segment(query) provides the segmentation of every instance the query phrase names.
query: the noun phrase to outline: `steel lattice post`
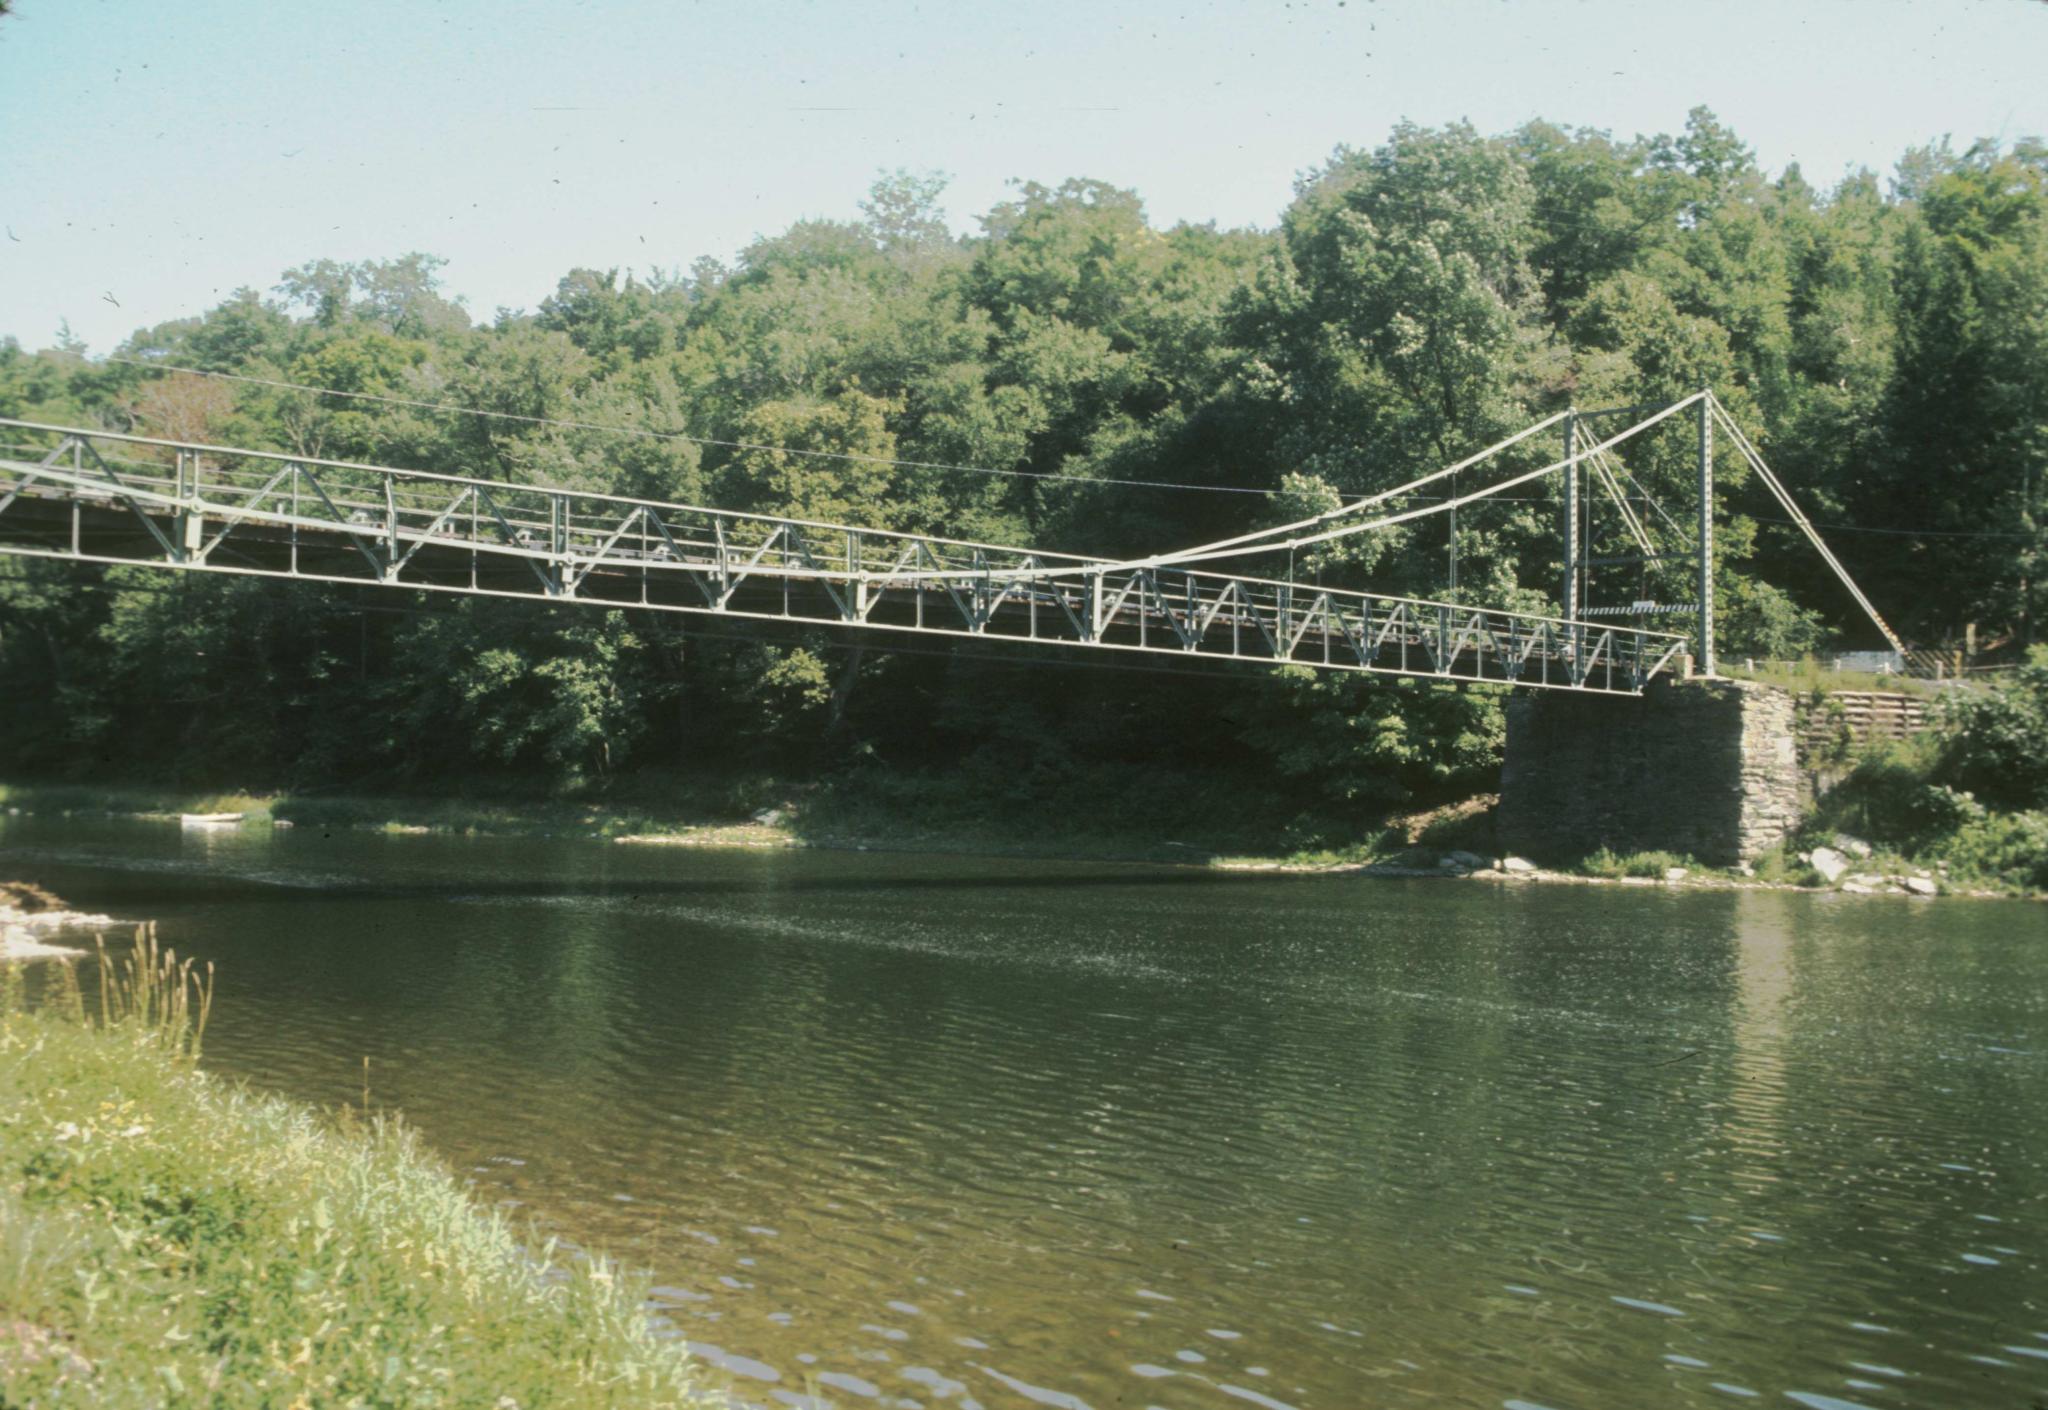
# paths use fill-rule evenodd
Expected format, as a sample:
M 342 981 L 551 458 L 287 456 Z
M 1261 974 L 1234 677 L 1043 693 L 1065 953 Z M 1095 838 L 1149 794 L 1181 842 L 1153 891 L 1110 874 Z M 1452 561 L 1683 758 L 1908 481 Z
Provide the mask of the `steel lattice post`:
M 1579 606 L 1578 539 L 1578 516 L 1579 471 L 1572 459 L 1576 452 L 1576 416 L 1570 414 L 1564 422 L 1564 455 L 1567 463 L 1564 472 L 1564 484 L 1562 617 L 1568 622 L 1577 619 Z
M 1697 647 L 1700 672 L 1710 677 L 1717 674 L 1714 640 L 1713 565 L 1713 508 L 1714 486 L 1712 459 L 1713 441 L 1710 397 L 1703 397 L 1699 403 L 1698 444 L 1699 506 L 1698 532 Z

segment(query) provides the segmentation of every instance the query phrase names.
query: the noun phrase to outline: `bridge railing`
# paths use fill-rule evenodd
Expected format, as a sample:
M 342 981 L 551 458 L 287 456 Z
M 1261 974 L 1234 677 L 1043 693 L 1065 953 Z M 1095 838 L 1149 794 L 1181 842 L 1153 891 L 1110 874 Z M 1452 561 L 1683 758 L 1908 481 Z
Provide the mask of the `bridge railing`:
M 1646 629 L 1207 571 L 1126 565 L 1068 554 L 627 497 L 569 487 L 530 485 L 1 419 L 9 445 L 0 454 L 0 552 L 498 595 L 532 596 L 1234 659 L 1447 679 L 1632 693 L 1670 666 L 1686 639 Z M 69 524 L 27 523 L 7 508 L 21 499 L 63 507 Z

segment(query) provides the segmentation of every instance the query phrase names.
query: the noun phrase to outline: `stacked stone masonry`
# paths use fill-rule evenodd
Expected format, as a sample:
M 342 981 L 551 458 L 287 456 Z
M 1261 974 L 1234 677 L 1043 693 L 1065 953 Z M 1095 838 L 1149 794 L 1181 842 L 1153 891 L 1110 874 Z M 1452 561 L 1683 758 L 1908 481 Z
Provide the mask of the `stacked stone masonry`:
M 1656 683 L 1640 698 L 1612 699 L 1533 691 L 1509 701 L 1498 830 L 1503 851 L 1551 864 L 1572 862 L 1604 847 L 1622 853 L 1662 850 L 1690 856 L 1707 865 L 1728 866 L 1752 859 L 1783 841 L 1801 821 L 1810 796 L 1799 759 L 1796 697 L 1784 690 L 1729 679 Z

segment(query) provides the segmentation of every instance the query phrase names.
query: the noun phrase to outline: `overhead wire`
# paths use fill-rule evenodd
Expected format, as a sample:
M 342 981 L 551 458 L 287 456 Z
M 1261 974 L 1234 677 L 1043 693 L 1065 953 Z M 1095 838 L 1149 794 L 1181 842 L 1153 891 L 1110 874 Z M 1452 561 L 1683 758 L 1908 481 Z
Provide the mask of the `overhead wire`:
M 828 452 L 762 443 L 695 436 L 689 433 L 595 423 L 571 418 L 545 417 L 327 387 L 283 379 L 259 377 L 110 354 L 103 360 L 157 372 L 173 372 L 319 395 L 521 423 L 816 458 L 991 475 L 1079 485 L 1109 485 L 1190 492 L 1242 494 L 1275 497 L 1278 489 L 1066 474 L 876 456 L 850 452 Z M 1291 524 L 1272 526 L 1206 547 L 1273 535 L 1394 500 L 1435 498 L 1412 493 L 1413 488 L 1458 472 L 1558 422 L 1570 412 L 1560 412 L 1452 466 L 1392 489 L 1355 496 L 1335 511 Z
M 145 468 L 162 468 L 162 461 L 122 455 L 110 450 L 101 450 L 100 457 L 110 463 Z M 49 449 L 48 444 L 27 442 L 0 442 L 0 452 L 43 452 Z M 1405 501 L 1435 501 L 1439 496 L 1390 492 L 1395 499 Z M 1511 503 L 1544 503 L 1542 498 L 1501 496 L 1501 501 Z M 1169 482 L 1135 482 L 1163 488 L 1174 488 Z M 390 468 L 408 474 L 420 472 L 407 471 L 400 467 L 363 466 L 368 469 Z M 542 485 L 520 485 L 514 487 L 537 489 L 562 488 Z M 1087 480 L 1094 484 L 1123 483 L 1109 480 Z M 1274 493 L 1278 492 L 1243 489 L 1244 493 Z M 1070 477 L 1079 482 L 1082 477 Z
M 1886 527 L 1827 524 L 1814 526 L 1830 533 L 1856 533 L 1918 538 L 1932 538 L 2032 540 L 2041 536 L 2021 531 L 1956 530 L 1910 529 Z M 1788 517 L 1759 515 L 1753 517 L 1765 522 L 1792 525 L 1800 524 L 1800 520 Z
M 1277 490 L 1240 486 L 1228 486 L 1076 475 L 907 459 L 852 452 L 821 451 L 754 442 L 697 436 L 688 433 L 611 425 L 559 417 L 545 417 L 372 393 L 343 390 L 284 380 L 211 370 L 109 354 L 106 361 L 164 372 L 172 372 L 397 406 L 522 423 L 679 442 L 720 448 L 766 452 L 828 460 L 989 475 L 1079 485 L 1110 485 L 1192 492 L 1226 493 L 1274 496 Z
M 1656 549 L 1645 527 L 1628 502 L 1620 487 L 1606 451 L 1593 455 L 1592 464 L 1596 478 L 1600 480 L 1602 487 L 1616 507 L 1627 529 L 1645 554 L 1654 554 Z
M 1642 498 L 1665 524 L 1672 533 L 1682 538 L 1688 537 L 1688 531 L 1675 520 L 1626 465 L 1617 458 L 1616 462 L 1631 485 L 1635 487 Z

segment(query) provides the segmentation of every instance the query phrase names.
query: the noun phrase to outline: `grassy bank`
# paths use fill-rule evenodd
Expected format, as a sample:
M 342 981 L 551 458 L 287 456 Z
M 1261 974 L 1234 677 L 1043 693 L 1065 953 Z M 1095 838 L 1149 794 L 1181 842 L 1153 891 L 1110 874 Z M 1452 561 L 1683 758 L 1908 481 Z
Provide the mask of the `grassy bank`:
M 1940 695 L 1936 683 L 1923 678 L 1899 674 L 1836 670 L 1827 663 L 1809 658 L 1801 661 L 1721 661 L 1718 668 L 1727 676 L 1787 690 L 1800 695 L 1826 695 L 1838 692 L 1892 692 L 1920 695 L 1931 699 Z
M 38 815 L 173 818 L 182 813 L 241 812 L 250 824 L 463 834 L 576 836 L 711 846 L 821 846 L 1025 856 L 1071 856 L 1188 863 L 1231 852 L 1268 854 L 1312 850 L 1338 856 L 1377 852 L 1385 843 L 1389 822 L 1333 808 L 1304 813 L 1249 778 L 1177 773 L 1131 765 L 1038 778 L 987 777 L 968 770 L 908 775 L 877 770 L 851 771 L 826 779 L 638 777 L 604 792 L 567 797 L 512 789 L 491 796 L 249 793 L 85 784 L 0 783 L 0 808 Z
M 34 814 L 171 818 L 184 813 L 241 813 L 250 822 L 410 831 L 418 830 L 504 834 L 581 834 L 678 833 L 736 825 L 748 816 L 732 802 L 687 789 L 674 790 L 666 802 L 565 797 L 518 793 L 468 798 L 443 793 L 414 795 L 218 791 L 127 785 L 0 783 L 0 807 Z
M 20 967 L 0 967 L 0 1405 L 128 1407 L 507 1406 L 672 1406 L 718 1403 L 678 1343 L 655 1337 L 633 1292 L 607 1267 L 525 1247 L 500 1216 L 480 1211 L 407 1130 L 391 1121 L 335 1118 L 207 1076 L 195 1066 L 207 989 L 144 947 L 109 994 L 81 993 L 68 968 L 45 972 L 53 983 L 32 1011 L 23 1003 Z

